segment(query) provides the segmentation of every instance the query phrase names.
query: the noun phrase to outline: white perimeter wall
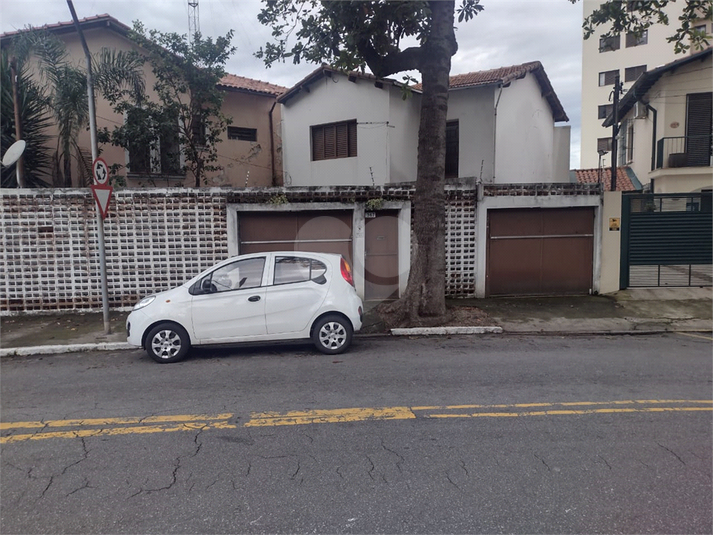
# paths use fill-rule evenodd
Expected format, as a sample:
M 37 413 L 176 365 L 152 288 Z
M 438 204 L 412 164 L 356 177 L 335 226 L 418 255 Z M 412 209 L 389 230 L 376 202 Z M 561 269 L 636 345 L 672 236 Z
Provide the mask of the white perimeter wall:
M 509 87 L 504 87 L 497 109 L 496 130 L 495 184 L 515 183 L 542 183 L 553 182 L 554 134 L 553 117 L 548 103 L 541 95 L 541 89 L 533 74 L 528 74 L 525 78 L 513 81 Z
M 400 89 L 385 84 L 383 88 L 376 88 L 372 81 L 359 79 L 352 83 L 343 75 L 333 74 L 331 78 L 324 78 L 309 85 L 310 93 L 302 92 L 282 106 L 282 121 L 285 185 L 297 186 L 382 185 L 392 182 L 415 180 L 416 158 L 416 143 L 418 128 L 418 104 L 414 98 L 402 103 Z M 310 126 L 357 119 L 357 157 L 317 161 L 311 161 Z M 407 110 L 410 106 L 414 119 L 409 119 Z M 400 158 L 396 161 L 389 161 L 395 154 Z M 395 178 L 389 176 L 393 170 Z

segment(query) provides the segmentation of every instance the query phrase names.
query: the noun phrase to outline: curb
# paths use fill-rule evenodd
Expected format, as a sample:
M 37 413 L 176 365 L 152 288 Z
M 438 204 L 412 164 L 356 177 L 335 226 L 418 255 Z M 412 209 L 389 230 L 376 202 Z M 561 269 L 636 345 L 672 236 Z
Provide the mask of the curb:
M 700 329 L 692 328 L 676 329 L 666 328 L 639 330 L 558 331 L 552 330 L 523 331 L 509 330 L 494 326 L 485 327 L 457 327 L 401 328 L 391 329 L 391 334 L 377 333 L 356 336 L 363 337 L 409 336 L 495 334 L 501 334 L 509 336 L 600 336 L 649 335 L 669 333 L 711 333 L 711 329 Z M 112 351 L 141 349 L 124 342 L 114 342 L 112 343 L 101 343 L 54 345 L 8 348 L 0 349 L 0 357 L 22 356 L 97 351 Z
M 0 349 L 0 357 L 15 356 L 25 356 L 45 354 L 54 354 L 93 351 L 112 351 L 117 350 L 138 349 L 124 342 L 116 342 L 114 343 L 73 344 L 61 345 L 53 345 L 24 347 Z
M 502 327 L 490 326 L 485 327 L 435 327 L 413 328 L 397 328 L 391 329 L 391 334 L 395 336 L 408 336 L 431 335 L 461 335 L 478 334 L 495 333 L 499 334 L 503 332 Z

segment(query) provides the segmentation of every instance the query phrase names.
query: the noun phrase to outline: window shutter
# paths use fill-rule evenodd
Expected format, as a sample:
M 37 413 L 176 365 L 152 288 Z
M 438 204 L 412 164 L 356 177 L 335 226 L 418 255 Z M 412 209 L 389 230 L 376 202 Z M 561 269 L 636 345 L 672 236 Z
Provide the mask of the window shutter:
M 357 155 L 357 124 L 355 120 L 352 121 L 311 126 L 312 161 L 329 159 L 353 157 Z
M 324 127 L 312 127 L 312 134 L 313 156 L 313 161 L 321 160 L 325 159 Z
M 335 125 L 329 125 L 324 127 L 324 144 L 325 142 L 324 157 L 326 159 L 331 159 L 336 158 L 336 129 Z
M 637 66 L 631 67 L 625 69 L 625 82 L 633 82 L 637 80 L 641 74 L 645 73 L 647 69 L 647 65 L 641 65 Z
M 713 102 L 712 97 L 713 93 L 705 93 L 691 94 L 687 95 L 687 111 L 686 144 L 687 162 L 689 166 L 707 166 L 711 165 L 712 126 L 713 118 Z
M 348 157 L 357 157 L 357 125 L 356 120 L 352 122 L 348 123 L 348 130 L 349 144 Z
M 348 157 L 348 150 L 349 146 L 348 141 L 348 129 L 346 123 L 342 123 L 335 126 L 336 134 L 336 157 L 341 158 Z

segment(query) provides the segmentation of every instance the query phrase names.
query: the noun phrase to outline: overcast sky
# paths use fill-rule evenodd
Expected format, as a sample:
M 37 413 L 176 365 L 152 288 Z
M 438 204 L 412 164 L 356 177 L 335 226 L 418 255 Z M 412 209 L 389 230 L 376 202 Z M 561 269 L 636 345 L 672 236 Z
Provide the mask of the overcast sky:
M 579 166 L 581 89 L 582 3 L 572 4 L 566 0 L 481 0 L 484 10 L 475 19 L 459 25 L 456 35 L 460 49 L 453 59 L 451 74 L 458 74 L 524 63 L 537 60 L 542 63 L 570 120 L 572 135 L 570 166 L 574 168 Z M 290 87 L 314 69 L 315 65 L 280 64 L 268 69 L 252 54 L 270 39 L 270 30 L 262 26 L 256 18 L 261 6 L 260 0 L 199 0 L 199 25 L 202 35 L 216 37 L 234 29 L 233 45 L 238 49 L 226 65 L 230 73 Z M 105 13 L 130 26 L 134 20 L 141 20 L 147 28 L 180 33 L 188 33 L 188 0 L 73 0 L 79 19 Z M 5 32 L 21 29 L 29 25 L 38 26 L 72 19 L 65 0 L 2 0 L 0 8 L 0 31 Z

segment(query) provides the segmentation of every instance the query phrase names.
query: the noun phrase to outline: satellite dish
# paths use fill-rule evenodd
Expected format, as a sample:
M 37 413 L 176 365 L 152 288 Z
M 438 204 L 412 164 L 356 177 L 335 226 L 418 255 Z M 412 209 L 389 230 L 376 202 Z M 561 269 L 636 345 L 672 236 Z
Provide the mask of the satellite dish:
M 26 142 L 23 140 L 18 140 L 9 147 L 5 153 L 2 160 L 2 165 L 6 167 L 11 165 L 17 161 L 22 155 L 26 147 Z

